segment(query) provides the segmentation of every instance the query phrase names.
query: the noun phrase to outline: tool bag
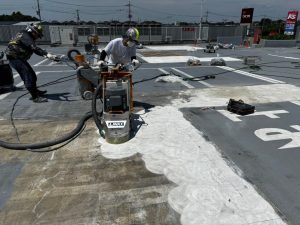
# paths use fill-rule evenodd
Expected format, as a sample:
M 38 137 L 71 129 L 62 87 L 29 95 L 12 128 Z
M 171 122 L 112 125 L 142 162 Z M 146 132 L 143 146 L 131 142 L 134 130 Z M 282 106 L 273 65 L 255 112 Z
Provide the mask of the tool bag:
M 246 115 L 254 113 L 255 109 L 255 106 L 250 105 L 245 103 L 241 100 L 238 100 L 230 99 L 228 104 L 227 106 L 227 110 L 233 113 L 235 113 L 241 115 Z

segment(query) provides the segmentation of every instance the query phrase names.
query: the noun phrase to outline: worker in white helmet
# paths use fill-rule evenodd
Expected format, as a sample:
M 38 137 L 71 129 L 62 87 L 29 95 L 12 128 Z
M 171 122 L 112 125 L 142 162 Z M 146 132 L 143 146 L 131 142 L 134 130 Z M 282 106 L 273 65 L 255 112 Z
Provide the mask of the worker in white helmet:
M 139 31 L 135 28 L 129 28 L 126 33 L 121 37 L 123 38 L 118 38 L 111 40 L 108 44 L 102 51 L 100 56 L 100 60 L 98 64 L 100 66 L 104 65 L 104 61 L 106 57 L 107 55 L 108 57 L 108 63 L 111 64 L 126 64 L 132 62 L 134 66 L 138 66 L 139 62 L 136 58 L 136 45 L 140 43 L 138 42 L 139 38 Z

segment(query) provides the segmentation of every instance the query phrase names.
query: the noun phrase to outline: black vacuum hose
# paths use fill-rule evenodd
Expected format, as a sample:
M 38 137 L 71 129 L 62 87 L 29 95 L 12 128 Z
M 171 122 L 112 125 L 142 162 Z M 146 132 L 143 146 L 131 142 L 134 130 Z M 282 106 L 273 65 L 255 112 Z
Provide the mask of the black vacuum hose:
M 101 132 L 103 129 L 103 127 L 100 120 L 99 121 L 99 116 L 102 117 L 103 113 L 103 108 L 102 110 L 99 114 L 99 112 L 97 112 L 97 100 L 99 96 L 100 101 L 103 103 L 101 99 L 101 95 L 100 93 L 102 90 L 102 85 L 100 82 L 97 87 L 94 93 L 92 100 L 92 114 L 97 127 L 98 127 L 99 131 L 100 131 L 100 135 L 103 136 L 102 132 Z
M 15 150 L 31 150 L 40 149 L 53 146 L 59 144 L 63 143 L 73 138 L 81 132 L 83 127 L 84 127 L 85 123 L 88 119 L 92 117 L 92 113 L 90 112 L 88 112 L 81 118 L 77 125 L 75 129 L 61 137 L 53 140 L 39 143 L 29 144 L 15 143 L 11 143 L 5 142 L 0 140 L 0 146 L 4 148 Z
M 67 55 L 68 59 L 75 63 L 76 66 L 78 67 L 79 66 L 77 62 L 75 60 L 72 55 L 72 53 L 76 53 L 76 55 L 81 55 L 80 51 L 76 49 L 70 49 L 67 53 Z

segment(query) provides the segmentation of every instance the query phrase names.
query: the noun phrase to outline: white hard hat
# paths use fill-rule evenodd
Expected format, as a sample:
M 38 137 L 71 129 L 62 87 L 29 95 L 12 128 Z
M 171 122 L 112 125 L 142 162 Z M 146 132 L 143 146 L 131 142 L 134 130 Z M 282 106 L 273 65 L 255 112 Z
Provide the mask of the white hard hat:
M 127 38 L 131 41 L 138 43 L 138 42 L 140 35 L 138 30 L 137 29 L 132 27 L 133 28 L 129 28 L 124 36 L 126 37 L 124 38 Z

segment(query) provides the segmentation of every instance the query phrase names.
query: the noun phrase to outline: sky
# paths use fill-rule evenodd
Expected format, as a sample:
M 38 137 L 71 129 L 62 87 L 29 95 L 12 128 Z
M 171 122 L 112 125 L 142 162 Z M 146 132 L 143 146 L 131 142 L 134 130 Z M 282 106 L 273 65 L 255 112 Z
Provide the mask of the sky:
M 254 7 L 254 20 L 259 20 L 264 17 L 274 19 L 285 19 L 289 10 L 300 10 L 300 0 L 218 0 L 130 0 L 132 13 L 132 20 L 137 21 L 153 20 L 165 23 L 172 23 L 177 21 L 190 22 L 199 22 L 202 13 L 203 21 L 215 22 L 230 21 L 239 22 L 241 12 L 241 8 Z M 41 13 L 42 20 L 48 21 L 57 20 L 59 21 L 72 20 L 76 21 L 76 10 L 78 9 L 80 20 L 97 22 L 115 20 L 124 21 L 128 20 L 129 0 L 111 0 L 107 1 L 83 0 L 0 0 L 0 14 L 10 14 L 14 11 L 20 11 L 24 14 L 28 15 L 37 16 L 36 12 L 37 8 L 37 1 L 40 3 Z

